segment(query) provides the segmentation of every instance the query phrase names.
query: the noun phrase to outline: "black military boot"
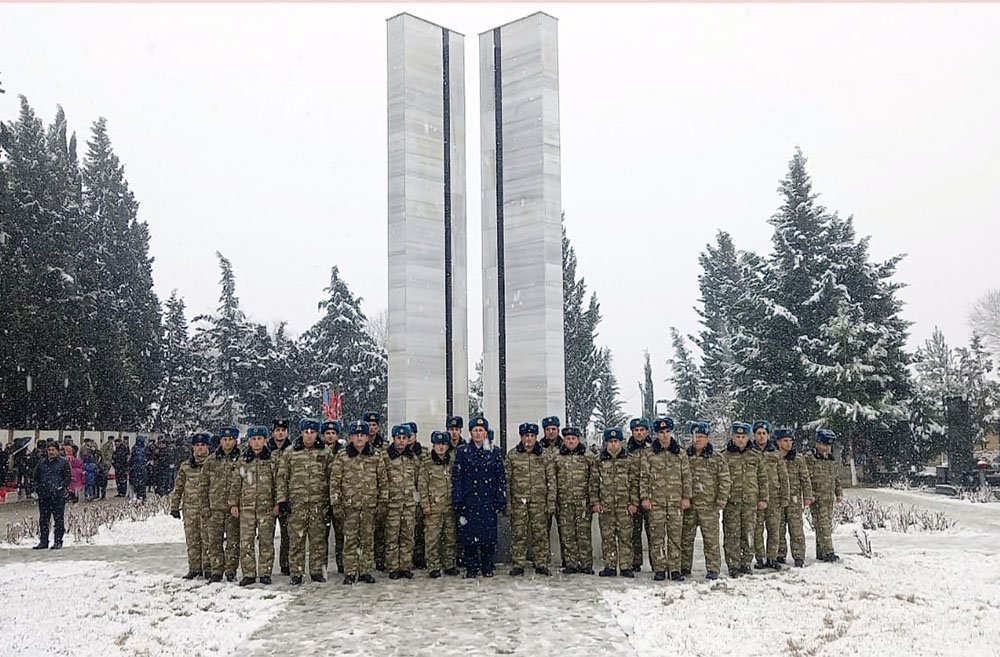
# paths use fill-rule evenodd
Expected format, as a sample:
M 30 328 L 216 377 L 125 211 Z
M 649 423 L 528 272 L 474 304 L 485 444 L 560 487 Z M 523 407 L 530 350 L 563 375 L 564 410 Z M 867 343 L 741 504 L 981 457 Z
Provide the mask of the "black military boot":
M 388 577 L 391 580 L 396 580 L 400 578 L 401 576 L 400 571 L 399 571 L 394 570 L 389 572 Z
M 689 568 L 682 568 L 680 572 L 681 572 L 682 575 L 686 576 L 690 576 L 691 574 L 691 569 Z
M 356 576 L 352 575 L 346 575 L 341 583 L 344 585 L 351 585 L 355 584 L 357 580 Z
M 666 579 L 666 575 L 665 571 L 657 571 L 654 573 L 653 580 L 656 581 L 663 581 Z
M 578 570 L 579 574 L 595 575 L 593 567 L 580 567 Z
M 313 573 L 309 575 L 313 582 L 321 583 L 325 583 L 327 580 L 325 576 L 321 573 Z
M 50 548 L 47 541 L 44 541 L 46 542 L 41 542 L 31 548 L 34 550 L 42 550 Z
M 833 563 L 840 560 L 839 556 L 832 552 L 825 554 L 823 560 L 829 563 Z
M 461 574 L 459 569 L 455 567 L 452 567 L 444 570 L 444 575 L 451 576 L 457 576 Z
M 539 575 L 546 576 L 551 576 L 551 572 L 549 568 L 545 566 L 539 566 L 535 568 L 535 573 Z
M 739 578 L 742 574 L 739 568 L 730 568 L 728 571 L 729 577 L 734 579 Z
M 409 579 L 413 579 L 413 575 L 412 571 L 408 570 L 403 570 L 399 573 L 401 578 Z
M 289 583 L 292 585 L 301 585 L 303 581 L 303 575 L 294 575 L 290 577 Z
M 750 565 L 744 565 L 740 567 L 740 570 L 741 574 L 748 575 L 752 574 L 752 569 Z
M 758 558 L 755 562 L 754 567 L 756 569 L 761 570 L 759 569 L 764 569 L 766 566 L 766 561 L 763 559 Z
M 53 545 L 48 549 L 53 550 L 58 550 L 63 548 L 63 542 L 60 540 L 58 540 L 53 543 Z
M 522 576 L 524 573 L 524 568 L 516 566 L 509 571 L 509 575 L 513 577 Z
M 617 575 L 617 571 L 613 568 L 609 567 L 605 567 L 598 573 L 599 577 L 614 577 Z
M 619 576 L 629 578 L 634 578 L 634 574 L 632 570 L 626 568 L 621 570 L 620 569 Z
M 680 571 L 670 571 L 670 581 L 684 581 L 684 577 Z
M 779 557 L 776 557 L 774 561 L 778 563 L 783 565 L 786 564 L 786 558 L 783 556 Z
M 564 566 L 561 571 L 563 575 L 576 574 L 580 572 L 576 567 L 572 566 Z
M 632 571 L 636 573 L 641 572 L 642 570 L 642 565 L 643 564 L 639 563 L 637 564 L 633 564 L 632 567 Z
M 197 571 L 190 571 L 181 578 L 187 580 L 192 580 L 201 577 L 202 573 Z
M 464 578 L 469 579 L 476 579 L 479 575 L 478 569 L 470 566 L 466 570 L 466 574 L 465 572 Z
M 269 585 L 273 582 L 272 581 L 270 576 L 261 576 L 258 580 L 260 584 L 265 585 Z
M 237 586 L 244 587 L 255 583 L 256 579 L 252 577 L 245 576 L 241 578 Z
M 227 582 L 234 582 L 236 577 L 236 573 L 232 572 L 234 573 L 226 573 L 225 576 Z
M 437 569 L 434 569 L 429 572 L 428 576 L 431 578 L 440 578 L 442 573 L 441 574 L 441 570 Z
M 208 578 L 209 583 L 221 583 L 222 581 L 222 575 L 214 574 Z
M 776 560 L 772 560 L 768 559 L 765 563 L 766 568 L 779 571 L 782 570 L 782 566 Z
M 794 566 L 798 568 L 800 568 L 804 567 L 804 559 L 802 558 L 794 558 Z M 783 563 L 781 562 L 779 561 L 779 563 Z
M 706 579 L 709 580 L 717 580 L 719 575 L 717 571 L 708 571 L 706 575 Z

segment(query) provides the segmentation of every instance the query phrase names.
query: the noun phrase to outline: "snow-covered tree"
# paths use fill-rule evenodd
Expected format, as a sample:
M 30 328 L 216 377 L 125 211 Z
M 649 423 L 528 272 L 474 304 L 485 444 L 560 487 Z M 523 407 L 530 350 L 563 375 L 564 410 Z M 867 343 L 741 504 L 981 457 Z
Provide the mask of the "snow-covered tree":
M 598 382 L 596 388 L 596 400 L 591 419 L 597 432 L 601 432 L 608 427 L 621 426 L 628 420 L 622 409 L 619 386 L 613 370 L 613 358 L 609 348 L 605 347 L 598 352 L 597 362 L 599 366 Z
M 985 346 L 995 357 L 1000 355 L 1000 289 L 995 288 L 989 290 L 974 303 L 969 314 L 969 323 L 974 332 L 980 336 Z
M 689 423 L 699 419 L 699 413 L 705 404 L 703 390 L 700 379 L 701 371 L 687 345 L 684 337 L 672 326 L 670 332 L 673 351 L 673 357 L 667 360 L 667 364 L 670 369 L 669 381 L 672 385 L 675 393 L 675 398 L 668 403 L 668 412 L 675 422 L 675 426 L 682 429 Z
M 640 385 L 643 403 L 642 408 L 642 416 L 651 419 L 656 418 L 655 403 L 655 397 L 652 368 L 650 354 L 648 350 L 644 350 L 644 383 Z
M 483 358 L 481 355 L 474 366 L 475 377 L 469 380 L 469 399 L 468 418 L 474 417 L 482 413 L 482 408 L 484 392 L 483 381 Z
M 178 297 L 175 289 L 165 303 L 162 349 L 163 376 L 155 397 L 151 427 L 152 431 L 184 437 L 201 427 L 200 391 L 207 382 L 207 373 L 193 347 L 188 331 L 184 300 Z
M 599 350 L 596 344 L 597 328 L 601 318 L 596 294 L 591 293 L 588 299 L 585 280 L 576 276 L 577 260 L 573 247 L 568 239 L 564 224 L 562 232 L 562 266 L 563 282 L 566 419 L 567 425 L 584 426 L 591 416 L 597 402 L 597 382 L 601 373 L 598 358 Z

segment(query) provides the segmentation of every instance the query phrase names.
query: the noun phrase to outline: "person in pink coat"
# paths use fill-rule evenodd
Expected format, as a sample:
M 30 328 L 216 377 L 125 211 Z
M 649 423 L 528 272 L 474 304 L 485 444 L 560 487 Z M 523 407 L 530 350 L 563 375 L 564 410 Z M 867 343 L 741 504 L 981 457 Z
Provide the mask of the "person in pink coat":
M 69 489 L 70 497 L 71 501 L 76 502 L 79 498 L 79 494 L 85 487 L 86 480 L 83 466 L 83 462 L 77 455 L 77 449 L 75 445 L 70 444 L 65 446 L 65 455 L 71 467 L 71 481 Z

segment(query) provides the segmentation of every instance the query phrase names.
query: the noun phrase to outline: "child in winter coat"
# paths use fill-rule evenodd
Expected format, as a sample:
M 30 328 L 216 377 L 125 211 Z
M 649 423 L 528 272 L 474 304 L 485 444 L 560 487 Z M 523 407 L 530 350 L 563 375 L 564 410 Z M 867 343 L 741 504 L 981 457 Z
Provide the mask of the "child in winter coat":
M 83 466 L 85 477 L 85 499 L 88 501 L 95 499 L 97 494 L 97 489 L 98 467 L 92 456 L 88 455 L 84 460 Z

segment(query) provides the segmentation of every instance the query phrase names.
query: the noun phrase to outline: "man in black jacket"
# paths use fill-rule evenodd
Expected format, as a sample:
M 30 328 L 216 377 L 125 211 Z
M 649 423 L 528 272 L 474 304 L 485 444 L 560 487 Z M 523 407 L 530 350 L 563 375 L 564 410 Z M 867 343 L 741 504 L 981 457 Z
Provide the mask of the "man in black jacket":
M 114 450 L 112 454 L 112 462 L 116 477 L 117 497 L 127 497 L 129 450 L 120 437 L 114 438 Z
M 71 482 L 71 469 L 68 461 L 59 455 L 56 442 L 49 442 L 45 448 L 46 454 L 36 465 L 34 475 L 35 488 L 38 494 L 39 514 L 39 544 L 32 549 L 48 549 L 49 529 L 50 520 L 54 520 L 54 542 L 50 549 L 61 549 L 63 544 L 64 526 L 64 514 L 67 491 Z

